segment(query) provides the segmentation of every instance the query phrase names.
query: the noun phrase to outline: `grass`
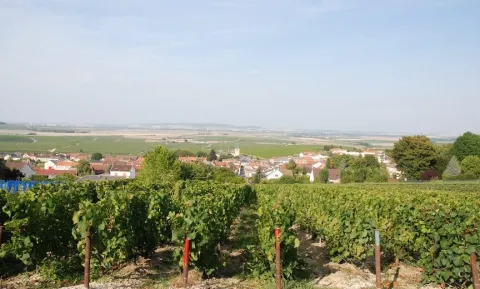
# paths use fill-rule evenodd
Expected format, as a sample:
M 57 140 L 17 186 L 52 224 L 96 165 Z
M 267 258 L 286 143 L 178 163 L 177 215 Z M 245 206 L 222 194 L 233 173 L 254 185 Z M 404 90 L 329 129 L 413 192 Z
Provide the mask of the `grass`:
M 153 148 L 157 145 L 165 145 L 171 149 L 186 149 L 193 152 L 202 151 L 208 152 L 212 149 L 225 152 L 233 150 L 238 142 L 242 154 L 246 154 L 256 156 L 262 158 L 270 158 L 276 156 L 287 156 L 306 151 L 320 151 L 324 149 L 323 145 L 294 145 L 274 144 L 271 140 L 271 144 L 257 143 L 257 139 L 240 139 L 231 137 L 221 136 L 218 143 L 206 144 L 200 144 L 187 142 L 169 143 L 164 143 L 146 142 L 142 139 L 127 138 L 120 136 L 53 136 L 21 135 L 0 135 L 0 152 L 21 152 L 44 153 L 55 148 L 57 152 L 69 153 L 82 151 L 86 153 L 92 153 L 99 152 L 105 154 L 123 154 L 140 155 Z M 216 140 L 213 136 L 211 140 Z

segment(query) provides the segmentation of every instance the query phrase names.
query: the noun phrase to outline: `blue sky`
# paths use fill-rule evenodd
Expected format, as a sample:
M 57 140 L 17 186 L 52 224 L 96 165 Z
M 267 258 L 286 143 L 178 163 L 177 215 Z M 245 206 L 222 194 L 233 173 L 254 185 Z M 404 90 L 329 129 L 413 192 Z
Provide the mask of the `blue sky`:
M 0 0 L 0 95 L 2 106 L 0 121 L 19 122 L 132 123 L 196 122 L 262 126 L 276 128 L 295 128 L 427 133 L 458 133 L 468 130 L 480 132 L 480 1 L 474 0 L 243 0 L 166 1 L 142 0 Z

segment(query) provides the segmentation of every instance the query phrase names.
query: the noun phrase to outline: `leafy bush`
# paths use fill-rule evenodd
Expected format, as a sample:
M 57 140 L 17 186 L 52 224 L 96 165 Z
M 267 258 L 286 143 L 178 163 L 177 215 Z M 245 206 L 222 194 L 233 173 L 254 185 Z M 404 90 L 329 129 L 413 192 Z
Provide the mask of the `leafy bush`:
M 397 257 L 402 260 L 413 262 L 424 268 L 424 280 L 429 282 L 466 283 L 471 279 L 471 271 L 468 262 L 471 253 L 475 252 L 480 256 L 480 207 L 478 185 L 466 185 L 466 188 L 477 188 L 470 192 L 460 192 L 463 188 L 459 185 L 458 193 L 451 189 L 457 187 L 442 183 L 438 185 L 441 189 L 424 189 L 430 185 L 358 185 L 354 186 L 344 185 L 335 186 L 321 185 L 312 186 L 292 185 L 275 186 L 258 185 L 256 188 L 259 200 L 265 195 L 281 195 L 288 196 L 296 213 L 298 224 L 309 231 L 320 236 L 327 242 L 332 261 L 340 261 L 361 262 L 374 255 L 374 229 L 379 230 L 382 238 L 382 251 L 387 259 Z

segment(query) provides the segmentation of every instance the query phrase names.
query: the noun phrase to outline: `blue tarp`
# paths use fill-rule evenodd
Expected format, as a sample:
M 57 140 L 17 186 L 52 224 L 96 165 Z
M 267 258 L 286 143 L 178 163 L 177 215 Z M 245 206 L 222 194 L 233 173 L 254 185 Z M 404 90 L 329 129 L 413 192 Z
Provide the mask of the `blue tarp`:
M 53 182 L 51 181 L 8 181 L 0 180 L 0 190 L 5 190 L 12 193 L 18 192 L 20 188 L 24 191 L 25 191 L 31 188 L 37 184 L 49 184 Z

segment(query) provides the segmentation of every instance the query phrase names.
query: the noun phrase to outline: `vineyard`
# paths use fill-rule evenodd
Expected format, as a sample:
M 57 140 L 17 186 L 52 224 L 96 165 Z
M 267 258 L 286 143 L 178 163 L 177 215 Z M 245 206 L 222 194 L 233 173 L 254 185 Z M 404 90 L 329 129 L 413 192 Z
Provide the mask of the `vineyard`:
M 0 223 L 5 226 L 0 254 L 0 275 L 6 276 L 16 273 L 15 268 L 30 270 L 48 267 L 48 279 L 61 280 L 67 276 L 82 276 L 87 235 L 91 235 L 91 277 L 96 278 L 114 270 L 124 262 L 150 256 L 160 247 L 167 245 L 175 247 L 174 259 L 180 275 L 185 238 L 190 239 L 189 267 L 202 273 L 204 277 L 215 276 L 228 262 L 221 249 L 231 234 L 236 220 L 245 208 L 255 211 L 254 227 L 244 249 L 247 255 L 243 265 L 245 274 L 255 277 L 272 278 L 275 273 L 275 228 L 280 228 L 282 275 L 284 279 L 296 279 L 303 275 L 301 257 L 297 252 L 300 242 L 297 236 L 299 229 L 325 241 L 331 261 L 361 264 L 374 255 L 374 231 L 379 230 L 382 241 L 382 261 L 385 266 L 398 260 L 424 268 L 423 280 L 430 283 L 471 284 L 470 254 L 474 252 L 480 255 L 480 185 L 476 183 L 465 184 L 359 185 L 259 185 L 255 186 L 193 181 L 183 181 L 170 184 L 145 185 L 138 182 L 117 181 L 112 182 L 39 185 L 14 195 L 0 190 Z

